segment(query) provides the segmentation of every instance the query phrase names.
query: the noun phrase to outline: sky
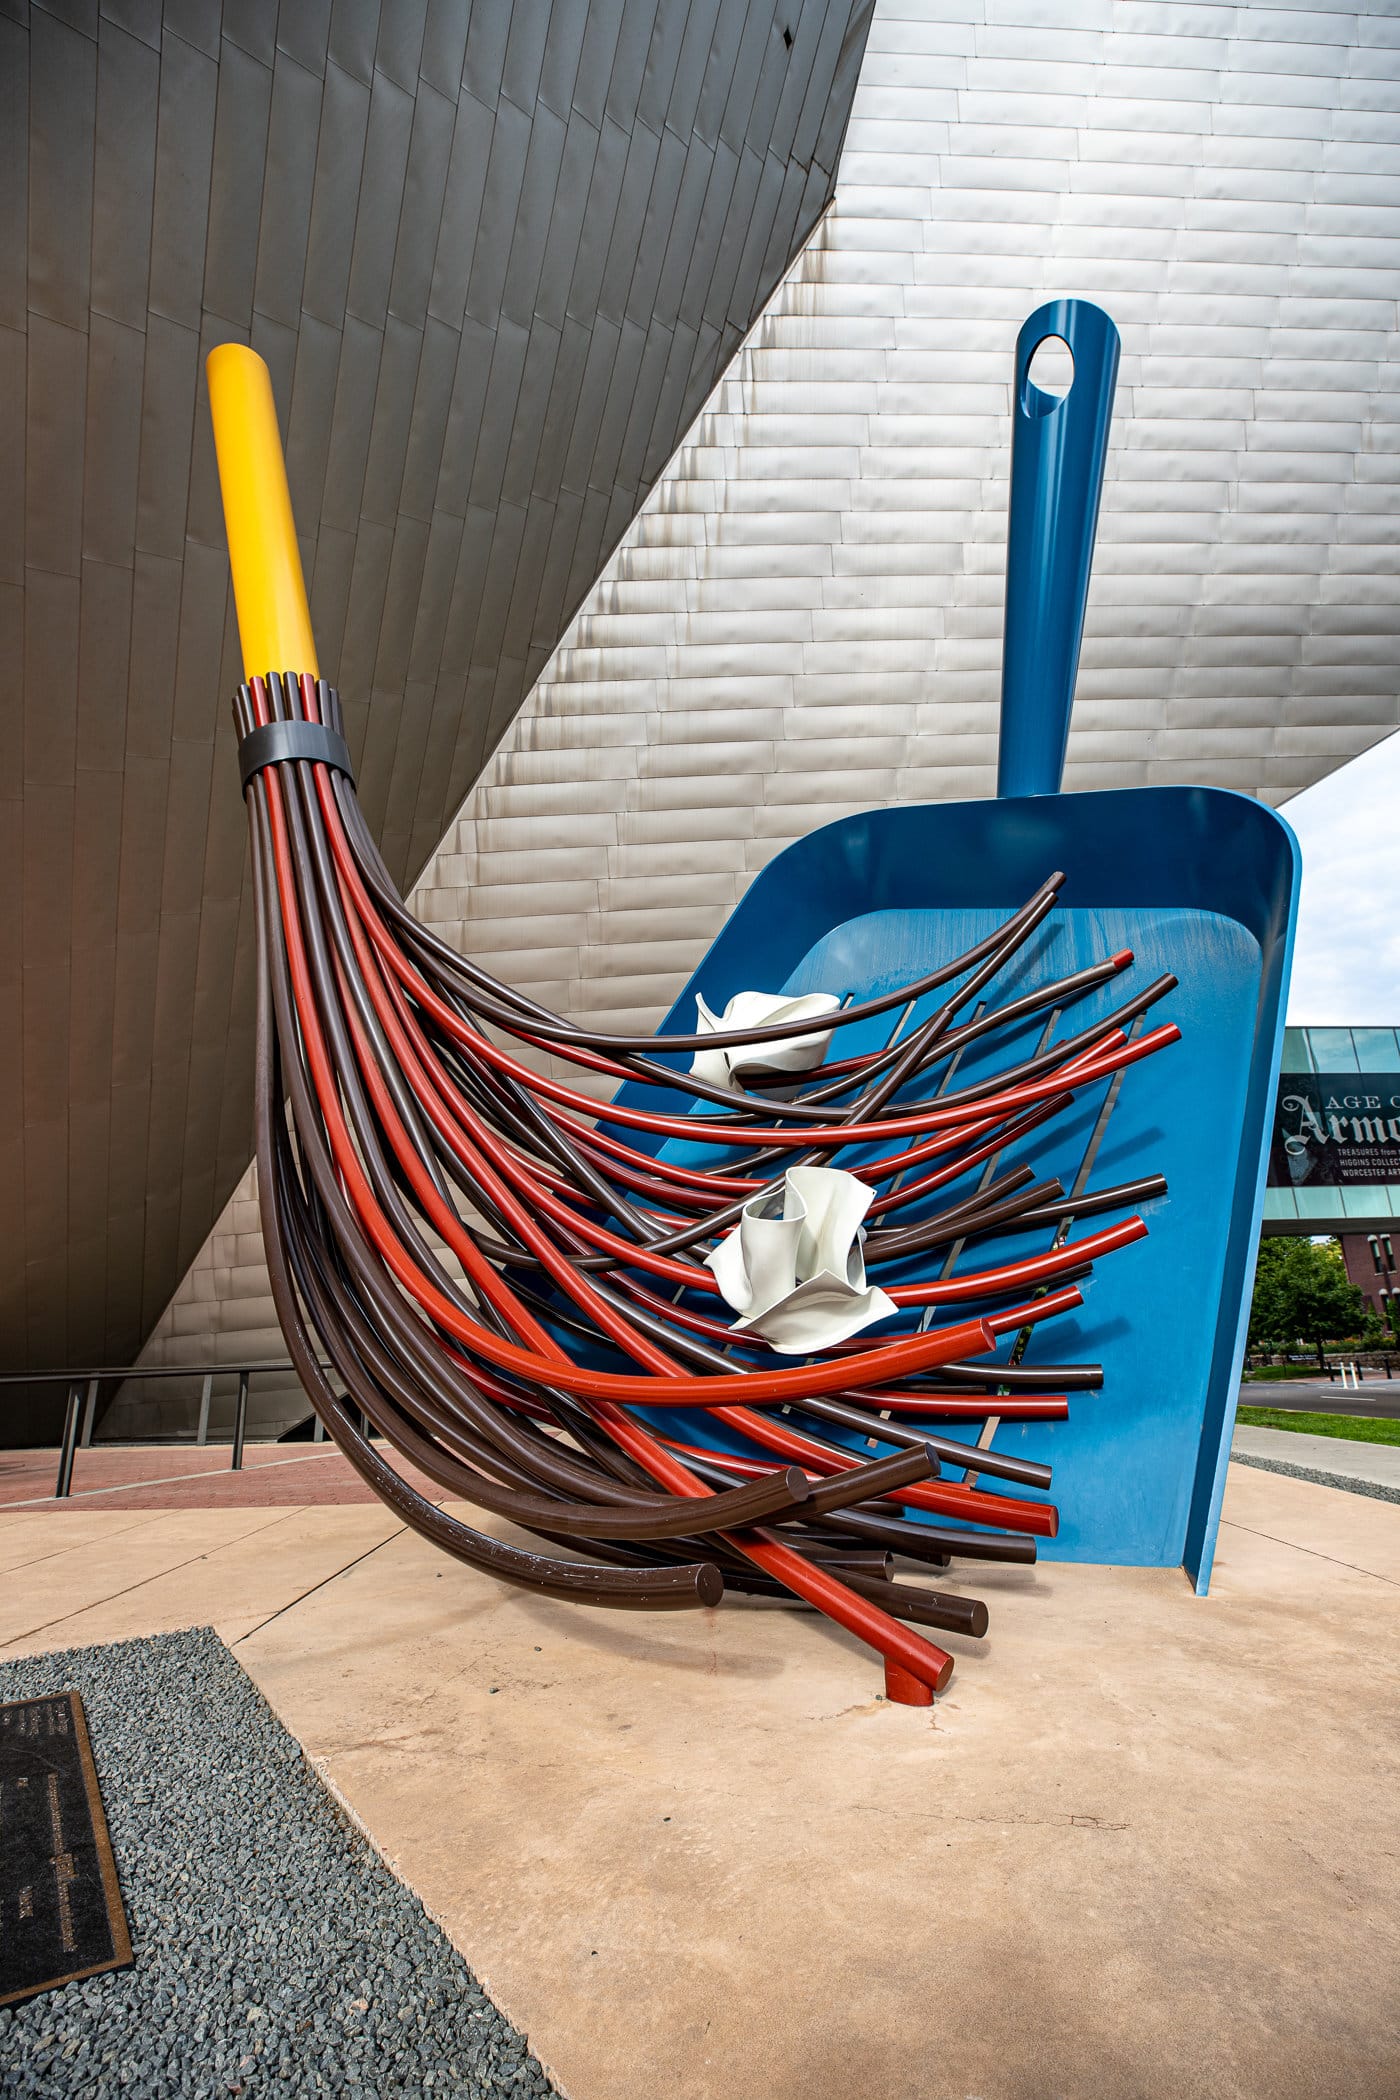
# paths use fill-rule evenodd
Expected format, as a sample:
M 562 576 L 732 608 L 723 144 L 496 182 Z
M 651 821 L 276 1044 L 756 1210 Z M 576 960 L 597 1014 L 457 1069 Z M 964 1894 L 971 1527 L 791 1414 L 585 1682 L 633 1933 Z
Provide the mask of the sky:
M 1393 735 L 1284 805 L 1281 812 L 1298 834 L 1303 860 L 1301 903 L 1287 1020 L 1294 1025 L 1400 1025 L 1400 735 Z

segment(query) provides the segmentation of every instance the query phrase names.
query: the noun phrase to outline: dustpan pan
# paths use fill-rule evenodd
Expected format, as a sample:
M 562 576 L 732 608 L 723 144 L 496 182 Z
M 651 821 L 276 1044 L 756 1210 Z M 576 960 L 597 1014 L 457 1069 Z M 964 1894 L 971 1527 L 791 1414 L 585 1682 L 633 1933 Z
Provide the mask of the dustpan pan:
M 999 1363 L 1023 1380 L 1040 1359 L 1101 1367 L 1101 1378 L 1083 1377 L 1066 1421 L 999 1422 L 994 1449 L 1053 1463 L 1061 1524 L 1043 1557 L 1149 1566 L 1182 1564 L 1202 1594 L 1208 1584 L 1228 1456 L 1262 1204 L 1267 1125 L 1278 1067 L 1299 881 L 1299 855 L 1291 829 L 1266 805 L 1227 790 L 1182 786 L 1060 794 L 1119 350 L 1110 318 L 1083 300 L 1043 305 L 1023 326 L 1017 343 L 998 799 L 882 809 L 834 822 L 787 849 L 759 874 L 662 1025 L 662 1035 L 694 1028 L 697 996 L 717 1012 L 740 989 L 830 993 L 850 1005 L 907 984 L 986 937 L 1056 868 L 1065 875 L 1059 907 L 1019 959 L 1025 981 L 1062 975 L 1129 948 L 1146 980 L 1171 971 L 1179 982 L 1165 1009 L 1184 1036 L 1167 1054 L 1083 1093 L 1037 1149 L 1037 1163 L 1077 1196 L 1160 1169 L 1169 1192 L 1142 1207 L 1150 1234 L 1092 1277 L 1081 1309 L 1002 1347 Z M 1069 345 L 1075 376 L 1063 398 L 1044 392 L 1029 378 L 1033 354 L 1051 336 Z M 884 1042 L 885 1017 L 841 1031 L 842 1055 Z M 996 1053 L 1033 1055 L 1047 1025 L 1042 1014 Z M 723 1451 L 747 1447 L 690 1416 L 683 1433 Z M 1073 1016 L 1082 1027 L 1116 996 L 1108 986 Z M 630 1081 L 617 1101 L 654 1103 L 658 1092 Z M 976 1044 L 958 1066 L 959 1085 L 979 1076 Z M 669 1138 L 660 1152 L 703 1159 L 702 1151 Z M 985 1262 L 985 1253 L 961 1253 L 947 1273 Z M 990 1387 L 986 1420 L 999 1421 Z

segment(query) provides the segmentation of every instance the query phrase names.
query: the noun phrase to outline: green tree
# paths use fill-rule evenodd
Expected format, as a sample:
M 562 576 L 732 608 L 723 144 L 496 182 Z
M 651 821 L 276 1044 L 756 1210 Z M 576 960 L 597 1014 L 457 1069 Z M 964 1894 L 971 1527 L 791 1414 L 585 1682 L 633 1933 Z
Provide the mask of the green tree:
M 1259 1251 L 1248 1334 L 1250 1348 L 1281 1348 L 1300 1341 L 1316 1346 L 1319 1368 L 1324 1367 L 1323 1346 L 1326 1341 L 1348 1339 L 1359 1333 L 1364 1316 L 1362 1294 L 1347 1278 L 1340 1248 L 1335 1240 L 1316 1242 L 1303 1238 L 1273 1237 L 1263 1239 Z

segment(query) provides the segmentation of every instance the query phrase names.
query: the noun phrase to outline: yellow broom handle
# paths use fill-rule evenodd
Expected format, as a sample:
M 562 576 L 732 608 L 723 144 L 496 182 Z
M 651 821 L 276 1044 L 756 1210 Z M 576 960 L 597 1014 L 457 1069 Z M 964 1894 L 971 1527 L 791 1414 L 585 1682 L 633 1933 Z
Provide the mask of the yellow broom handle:
M 212 350 L 207 361 L 211 411 L 244 667 L 247 678 L 278 672 L 319 674 L 269 371 L 263 359 L 246 347 L 227 343 Z

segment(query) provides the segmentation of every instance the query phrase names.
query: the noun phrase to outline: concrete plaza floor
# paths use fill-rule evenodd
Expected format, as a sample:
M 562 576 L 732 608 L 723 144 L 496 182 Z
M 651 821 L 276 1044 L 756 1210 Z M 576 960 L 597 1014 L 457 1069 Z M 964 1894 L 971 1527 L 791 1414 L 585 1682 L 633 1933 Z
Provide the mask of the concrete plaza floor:
M 1213 1593 L 1198 1601 L 1178 1572 L 1055 1567 L 965 1575 L 992 1606 L 991 1638 L 963 1645 L 952 1690 L 931 1712 L 887 1706 L 876 1668 L 841 1634 L 756 1604 L 656 1618 L 582 1611 L 510 1593 L 433 1553 L 377 1505 L 147 1510 L 80 1505 L 0 1514 L 0 1653 L 10 1655 L 211 1622 L 390 1859 L 446 1929 L 572 2100 L 1378 2100 L 1400 2093 L 1400 1508 L 1305 1482 L 1233 1467 Z

